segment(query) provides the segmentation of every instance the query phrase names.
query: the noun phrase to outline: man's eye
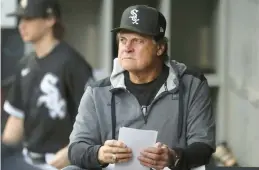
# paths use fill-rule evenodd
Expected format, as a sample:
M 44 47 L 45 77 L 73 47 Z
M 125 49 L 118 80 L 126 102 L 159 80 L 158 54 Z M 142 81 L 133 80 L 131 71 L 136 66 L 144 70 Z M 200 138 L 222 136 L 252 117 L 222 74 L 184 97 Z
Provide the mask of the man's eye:
M 144 40 L 140 39 L 135 39 L 134 42 L 140 44 L 144 43 Z
M 125 43 L 127 41 L 123 38 L 120 38 L 120 42 Z

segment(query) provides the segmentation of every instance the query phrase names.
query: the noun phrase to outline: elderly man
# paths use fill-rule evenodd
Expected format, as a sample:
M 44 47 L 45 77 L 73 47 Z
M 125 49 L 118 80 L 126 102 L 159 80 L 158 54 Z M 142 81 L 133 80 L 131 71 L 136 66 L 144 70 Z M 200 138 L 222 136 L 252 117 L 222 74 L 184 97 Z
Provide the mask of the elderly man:
M 160 12 L 153 8 L 143 5 L 135 5 L 127 8 L 122 15 L 120 27 L 113 30 L 117 34 L 118 50 L 118 57 L 114 61 L 113 71 L 110 77 L 88 87 L 83 96 L 80 103 L 79 110 L 70 139 L 69 153 L 69 157 L 72 164 L 78 167 L 88 169 L 100 169 L 104 168 L 110 164 L 126 162 L 132 158 L 132 150 L 125 145 L 122 141 L 117 141 L 120 127 L 127 127 L 141 129 L 148 129 L 158 131 L 157 144 L 148 148 L 143 148 L 138 159 L 140 164 L 149 168 L 158 169 L 163 169 L 167 167 L 171 169 L 177 167 L 183 169 L 187 169 L 208 163 L 211 155 L 215 148 L 215 123 L 212 111 L 211 101 L 208 84 L 206 78 L 201 74 L 190 71 L 185 65 L 174 61 L 168 61 L 167 52 L 167 39 L 165 38 L 166 22 L 165 18 Z

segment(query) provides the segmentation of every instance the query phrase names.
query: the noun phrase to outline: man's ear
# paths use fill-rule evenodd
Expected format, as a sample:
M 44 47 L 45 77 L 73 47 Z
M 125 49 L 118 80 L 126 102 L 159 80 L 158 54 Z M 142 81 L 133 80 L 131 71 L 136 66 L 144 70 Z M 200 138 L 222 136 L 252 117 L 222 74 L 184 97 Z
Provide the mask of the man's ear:
M 165 45 L 161 44 L 158 44 L 157 47 L 157 56 L 160 56 L 164 53 L 165 49 Z
M 47 17 L 47 23 L 49 27 L 53 27 L 54 23 L 55 25 L 56 20 L 57 19 L 53 17 L 49 17 L 48 19 Z

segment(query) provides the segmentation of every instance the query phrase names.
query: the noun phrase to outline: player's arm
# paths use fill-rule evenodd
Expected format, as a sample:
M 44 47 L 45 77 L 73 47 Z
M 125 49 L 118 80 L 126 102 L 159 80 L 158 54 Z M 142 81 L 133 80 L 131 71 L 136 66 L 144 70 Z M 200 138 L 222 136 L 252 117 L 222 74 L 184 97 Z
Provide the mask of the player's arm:
M 24 113 L 23 109 L 21 93 L 20 76 L 18 73 L 15 77 L 14 81 L 11 86 L 8 92 L 7 97 L 5 101 L 3 106 L 3 110 L 9 115 L 2 137 L 2 142 L 8 145 L 16 145 L 20 143 L 23 137 L 24 129 L 23 122 L 24 124 Z
M 73 102 L 73 108 L 69 108 L 69 114 L 71 115 L 73 123 L 75 120 L 75 118 L 77 114 L 79 105 L 83 94 L 86 88 L 87 84 L 92 84 L 90 83 L 94 81 L 92 74 L 92 70 L 90 66 L 85 62 L 83 58 L 80 58 L 75 56 L 75 57 L 71 62 L 67 64 L 67 68 L 65 74 L 66 84 L 69 94 L 69 100 Z
M 7 121 L 3 134 L 2 138 L 2 142 L 6 144 L 6 145 L 10 145 L 13 146 L 18 145 L 21 141 L 23 137 L 23 119 L 19 118 L 15 116 L 10 115 Z

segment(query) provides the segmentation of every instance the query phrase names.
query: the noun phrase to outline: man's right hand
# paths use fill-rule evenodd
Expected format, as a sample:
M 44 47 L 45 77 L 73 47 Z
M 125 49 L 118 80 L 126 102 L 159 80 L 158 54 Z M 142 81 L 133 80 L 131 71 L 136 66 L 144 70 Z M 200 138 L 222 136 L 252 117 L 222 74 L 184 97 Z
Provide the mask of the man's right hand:
M 129 161 L 132 157 L 132 153 L 131 149 L 126 146 L 123 142 L 115 140 L 108 140 L 103 144 L 105 145 L 101 146 L 98 152 L 98 161 L 102 164 L 107 164 L 120 163 Z

